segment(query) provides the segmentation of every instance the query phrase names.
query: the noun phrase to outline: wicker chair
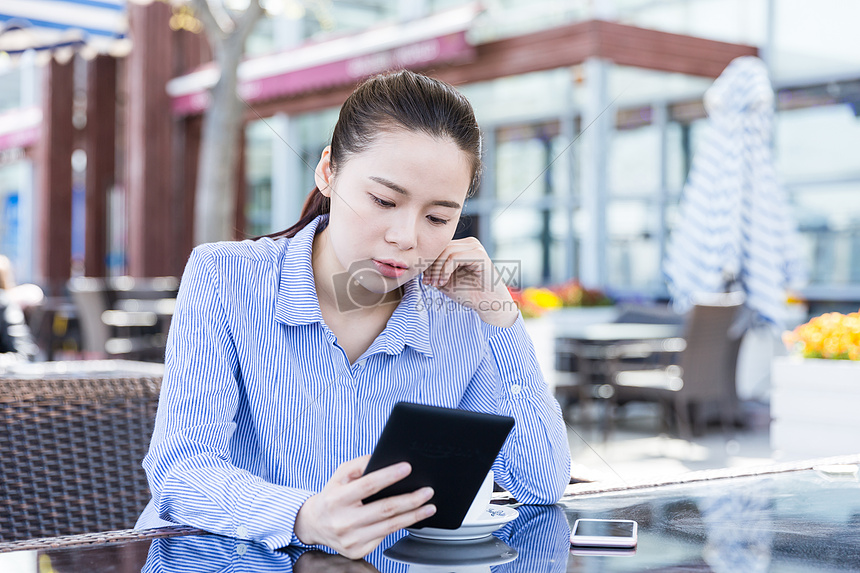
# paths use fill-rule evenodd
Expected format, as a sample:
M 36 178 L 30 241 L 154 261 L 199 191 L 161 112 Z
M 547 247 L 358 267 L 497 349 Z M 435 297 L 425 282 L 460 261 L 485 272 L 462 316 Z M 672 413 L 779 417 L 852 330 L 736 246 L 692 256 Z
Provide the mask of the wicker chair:
M 0 541 L 5 541 L 131 528 L 150 497 L 141 461 L 147 451 L 154 423 L 163 366 L 158 364 L 116 360 L 34 364 L 22 365 L 0 375 L 0 450 L 2 457 L 0 468 Z

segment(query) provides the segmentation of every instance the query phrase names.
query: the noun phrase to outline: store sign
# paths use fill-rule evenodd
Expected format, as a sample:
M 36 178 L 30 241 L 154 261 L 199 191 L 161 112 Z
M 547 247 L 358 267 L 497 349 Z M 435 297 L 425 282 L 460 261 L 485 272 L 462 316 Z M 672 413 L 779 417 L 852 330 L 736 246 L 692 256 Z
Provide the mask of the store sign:
M 39 126 L 32 126 L 21 130 L 5 133 L 0 133 L 0 164 L 8 163 L 18 159 L 8 159 L 11 157 L 23 156 L 24 152 L 24 148 L 31 146 L 39 140 L 41 130 Z
M 474 47 L 467 42 L 465 31 L 428 39 L 383 51 L 362 55 L 246 81 L 241 81 L 238 90 L 240 96 L 248 103 L 293 96 L 306 92 L 354 83 L 358 80 L 387 70 L 405 68 L 423 68 L 437 63 L 461 61 L 474 57 Z M 173 100 L 173 111 L 181 115 L 198 113 L 206 109 L 209 103 L 208 91 L 200 91 L 176 96 Z

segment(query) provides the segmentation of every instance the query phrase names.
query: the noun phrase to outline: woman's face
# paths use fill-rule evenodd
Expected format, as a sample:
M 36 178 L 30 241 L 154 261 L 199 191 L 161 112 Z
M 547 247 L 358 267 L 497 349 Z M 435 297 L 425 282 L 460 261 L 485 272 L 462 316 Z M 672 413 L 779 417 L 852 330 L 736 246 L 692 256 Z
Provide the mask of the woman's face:
M 318 188 L 331 199 L 330 218 L 324 250 L 319 255 L 326 258 L 325 265 L 335 273 L 346 273 L 352 286 L 357 284 L 373 293 L 389 292 L 415 277 L 432 263 L 453 238 L 472 178 L 472 168 L 468 156 L 451 140 L 403 130 L 381 131 L 369 148 L 342 161 L 332 174 L 328 147 L 324 152 L 315 174 Z M 344 284 L 335 277 L 335 284 Z

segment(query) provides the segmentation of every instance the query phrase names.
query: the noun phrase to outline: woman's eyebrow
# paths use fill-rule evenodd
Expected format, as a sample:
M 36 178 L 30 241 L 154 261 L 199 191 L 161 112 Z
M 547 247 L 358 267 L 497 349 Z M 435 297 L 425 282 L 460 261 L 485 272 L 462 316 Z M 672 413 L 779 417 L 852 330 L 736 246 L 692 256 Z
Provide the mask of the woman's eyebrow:
M 382 177 L 374 176 L 369 176 L 368 178 L 380 184 L 385 186 L 401 195 L 408 197 L 411 196 L 410 192 L 404 188 L 389 180 Z M 459 209 L 462 207 L 459 203 L 452 201 L 438 200 L 430 202 L 433 205 L 455 209 Z

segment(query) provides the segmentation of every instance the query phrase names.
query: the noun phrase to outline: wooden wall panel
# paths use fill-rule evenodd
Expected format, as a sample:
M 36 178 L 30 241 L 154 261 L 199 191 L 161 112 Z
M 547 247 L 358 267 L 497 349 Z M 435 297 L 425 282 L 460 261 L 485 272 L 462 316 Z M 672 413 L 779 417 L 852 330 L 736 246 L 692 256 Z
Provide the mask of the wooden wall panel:
M 99 277 L 106 275 L 106 263 L 108 240 L 107 198 L 114 181 L 116 166 L 115 155 L 116 117 L 117 63 L 115 58 L 105 55 L 100 55 L 87 63 L 87 121 L 85 147 L 87 156 L 86 179 L 86 213 L 84 275 Z
M 74 62 L 61 63 L 53 59 L 46 65 L 42 86 L 42 103 L 43 119 L 37 159 L 35 200 L 38 211 L 37 279 L 49 296 L 59 296 L 64 292 L 65 284 L 71 273 L 72 197 L 72 174 L 71 157 L 75 130 L 72 123 L 74 91 Z
M 127 58 L 127 74 L 128 146 L 126 184 L 129 219 L 128 234 L 128 270 L 130 275 L 141 277 L 173 274 L 175 270 L 171 264 L 171 255 L 176 247 L 172 221 L 172 131 L 174 119 L 169 112 L 170 100 L 165 90 L 166 83 L 174 74 L 173 34 L 168 24 L 172 9 L 166 3 L 153 3 L 145 6 L 129 2 L 128 9 L 131 35 L 134 47 Z
M 598 55 L 617 64 L 667 72 L 687 74 L 712 78 L 716 78 L 734 58 L 747 55 L 757 55 L 758 51 L 754 46 L 741 45 L 641 28 L 603 21 L 594 21 L 599 31 L 600 43 Z

